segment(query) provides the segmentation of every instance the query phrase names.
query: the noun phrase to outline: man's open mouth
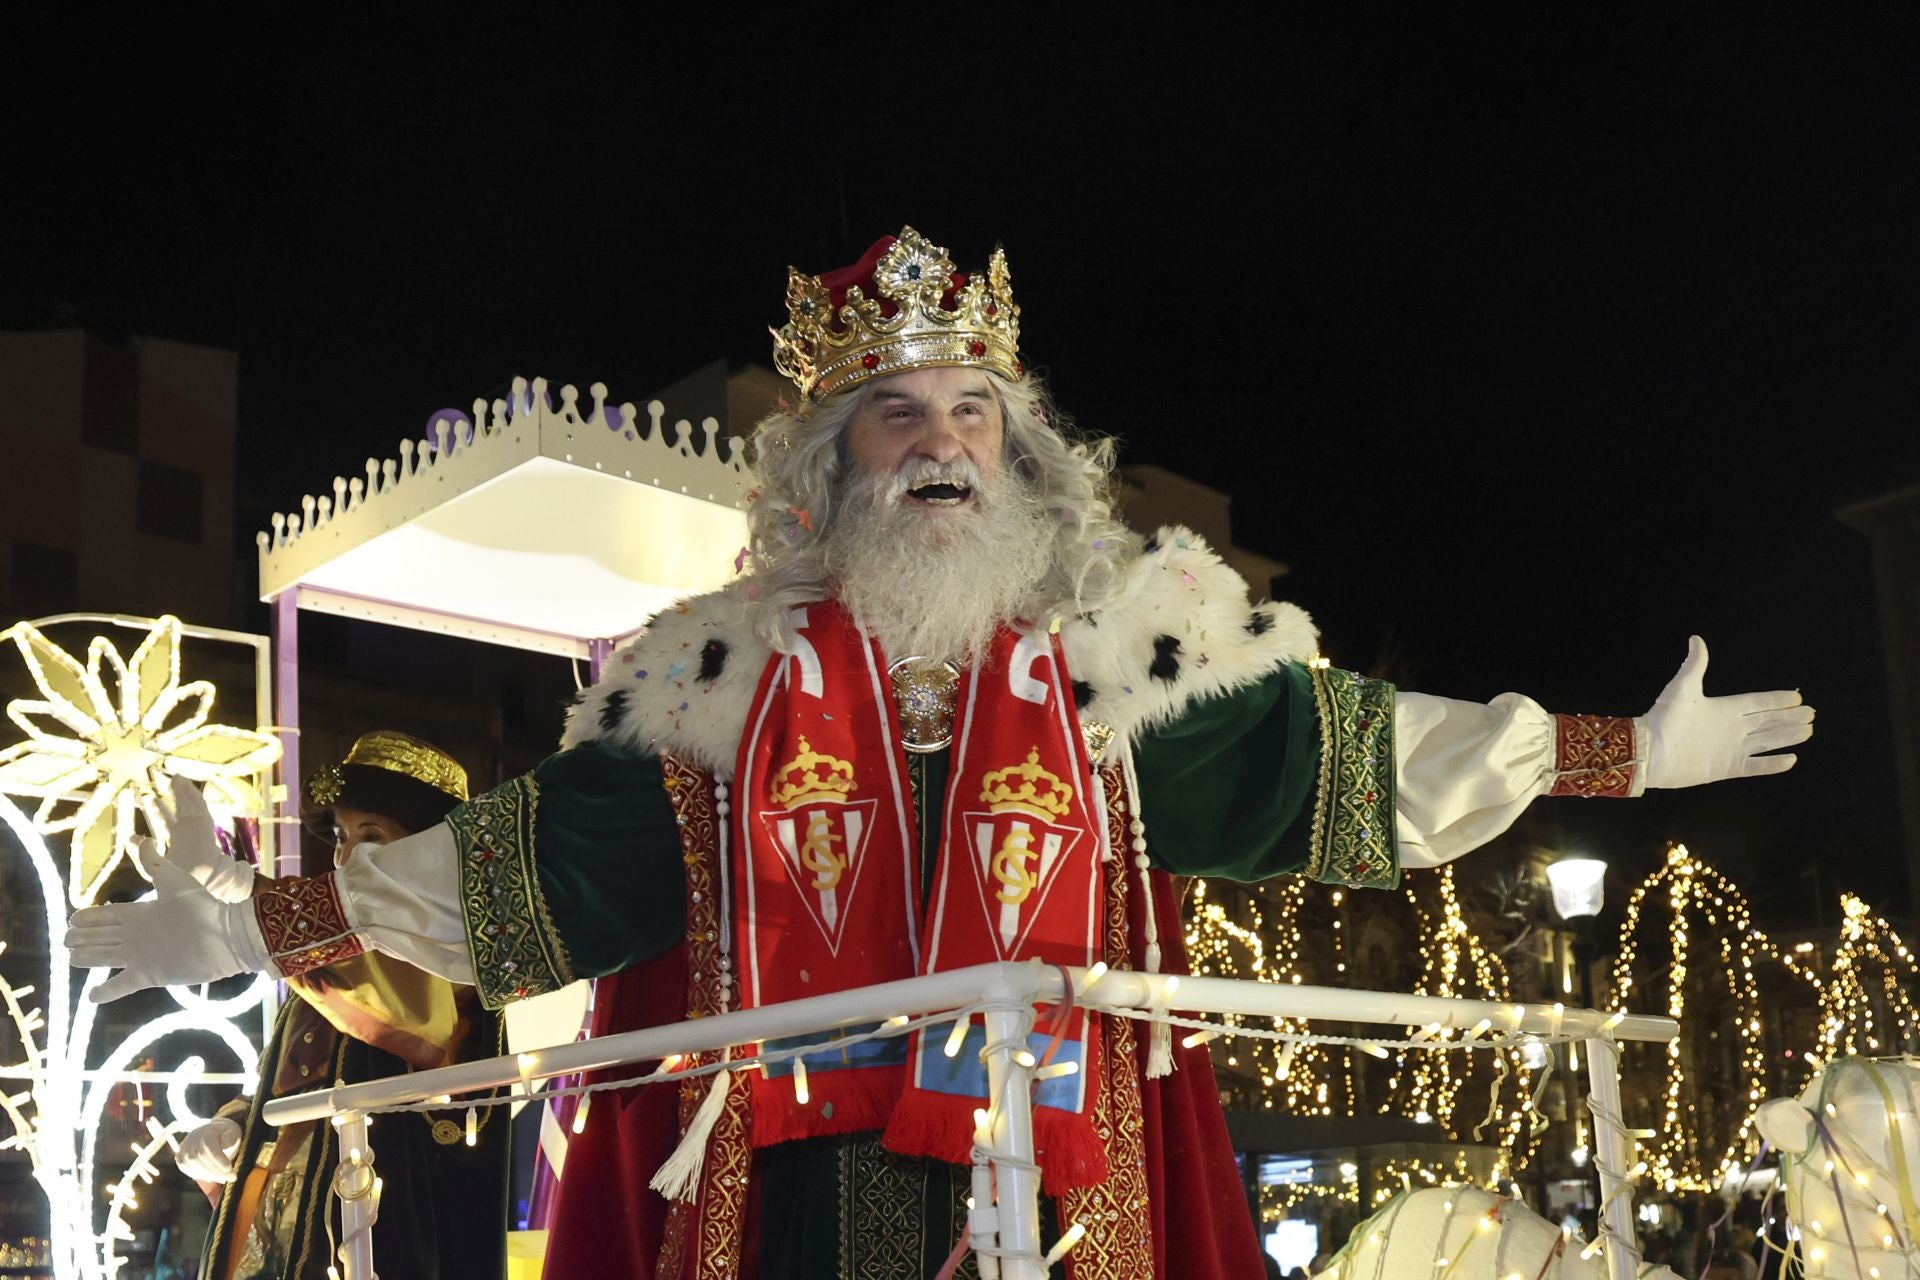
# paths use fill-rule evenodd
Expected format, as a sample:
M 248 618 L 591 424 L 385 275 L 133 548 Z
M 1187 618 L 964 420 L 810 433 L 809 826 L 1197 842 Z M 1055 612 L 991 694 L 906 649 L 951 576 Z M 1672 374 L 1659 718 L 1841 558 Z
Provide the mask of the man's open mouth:
M 937 482 L 914 486 L 907 491 L 908 497 L 932 506 L 955 506 L 967 500 L 972 494 L 972 487 L 948 482 Z

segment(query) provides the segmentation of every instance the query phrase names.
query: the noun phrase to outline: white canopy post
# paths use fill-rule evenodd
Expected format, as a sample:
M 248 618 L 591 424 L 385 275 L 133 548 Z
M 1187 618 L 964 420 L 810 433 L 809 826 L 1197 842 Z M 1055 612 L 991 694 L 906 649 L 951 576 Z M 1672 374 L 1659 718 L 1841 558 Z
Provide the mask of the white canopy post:
M 1626 1188 L 1633 1153 L 1632 1136 L 1624 1126 L 1619 1071 L 1619 1048 L 1612 1038 L 1596 1034 L 1585 1041 L 1588 1064 L 1590 1105 L 1594 1116 L 1594 1161 L 1599 1177 L 1602 1208 L 1596 1230 L 1605 1244 L 1610 1280 L 1634 1280 L 1640 1263 L 1632 1196 Z
M 343 1280 L 379 1280 L 374 1268 L 371 1231 L 377 1216 L 379 1185 L 374 1169 L 374 1156 L 370 1141 L 368 1119 L 363 1112 L 347 1112 L 335 1117 L 339 1155 L 333 1179 L 333 1190 L 341 1202 L 342 1235 L 338 1255 Z
M 1032 1127 L 1031 1092 L 1033 1076 L 1026 1044 L 1035 1020 L 1031 993 L 1024 1001 L 997 1003 L 984 1010 L 985 1051 L 990 1107 L 983 1139 L 993 1173 L 998 1247 L 1005 1253 L 1000 1270 L 1003 1280 L 1046 1280 L 1047 1269 L 1040 1260 L 1039 1177 Z

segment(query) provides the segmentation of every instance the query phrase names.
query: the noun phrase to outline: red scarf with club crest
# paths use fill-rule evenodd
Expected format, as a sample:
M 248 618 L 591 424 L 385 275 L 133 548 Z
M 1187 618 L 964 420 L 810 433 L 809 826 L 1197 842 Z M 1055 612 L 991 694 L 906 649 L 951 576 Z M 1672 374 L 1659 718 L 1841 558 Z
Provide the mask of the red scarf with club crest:
M 794 653 L 773 656 L 756 692 L 737 760 L 732 859 L 735 953 L 743 1009 L 993 961 L 1038 959 L 1050 964 L 1087 965 L 1097 956 L 1102 900 L 1103 819 L 1091 802 L 1092 773 L 1057 636 L 1000 631 L 957 688 L 950 774 L 930 892 L 923 893 L 914 802 L 884 655 L 835 602 L 796 608 Z M 788 1061 L 751 1074 L 753 1145 L 882 1128 L 890 1149 L 967 1164 L 974 1143 L 977 1109 L 989 1108 L 984 1029 L 977 1015 L 958 1040 L 947 1026 L 806 1055 L 804 1076 Z M 1058 1039 L 1051 1061 L 1078 1069 L 1041 1081 L 1034 1090 L 1034 1133 L 1049 1194 L 1105 1178 L 1105 1156 L 1091 1121 L 1100 1080 L 1095 1019 L 1084 1011 L 1042 1007 L 1029 1047 L 1037 1059 Z M 830 1041 L 834 1033 L 767 1042 L 772 1050 Z

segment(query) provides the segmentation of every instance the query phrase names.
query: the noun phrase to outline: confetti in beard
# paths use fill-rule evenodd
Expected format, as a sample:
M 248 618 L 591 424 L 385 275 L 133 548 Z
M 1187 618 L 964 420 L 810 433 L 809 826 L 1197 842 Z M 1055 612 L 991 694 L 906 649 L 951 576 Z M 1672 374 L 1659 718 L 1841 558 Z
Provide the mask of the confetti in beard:
M 832 526 L 823 538 L 824 561 L 846 608 L 879 639 L 890 660 L 912 655 L 963 662 L 983 649 L 999 625 L 1034 615 L 1036 590 L 1049 567 L 1055 530 L 1028 482 L 1004 469 L 984 478 L 965 460 L 942 464 L 919 458 L 891 476 L 857 474 L 848 481 Z M 942 481 L 972 487 L 973 500 L 958 508 L 929 508 L 906 496 L 910 487 Z

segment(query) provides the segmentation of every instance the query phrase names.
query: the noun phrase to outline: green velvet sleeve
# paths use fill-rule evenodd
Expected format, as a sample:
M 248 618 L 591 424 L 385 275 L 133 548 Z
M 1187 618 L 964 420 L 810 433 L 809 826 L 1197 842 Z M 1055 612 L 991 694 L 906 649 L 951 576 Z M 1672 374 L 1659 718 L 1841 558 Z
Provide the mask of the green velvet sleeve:
M 472 800 L 448 817 L 461 860 L 462 906 L 478 989 L 489 1008 L 643 962 L 675 943 L 685 930 L 684 884 L 678 833 L 657 758 L 590 742 L 553 755 L 527 774 Z
M 1365 887 L 1389 887 L 1398 882 L 1398 859 L 1393 837 L 1393 686 L 1345 672 L 1288 664 L 1233 693 L 1196 702 L 1172 723 L 1145 735 L 1133 748 L 1151 861 L 1165 871 L 1250 882 L 1300 870 L 1316 879 Z

